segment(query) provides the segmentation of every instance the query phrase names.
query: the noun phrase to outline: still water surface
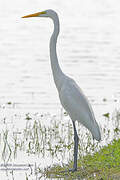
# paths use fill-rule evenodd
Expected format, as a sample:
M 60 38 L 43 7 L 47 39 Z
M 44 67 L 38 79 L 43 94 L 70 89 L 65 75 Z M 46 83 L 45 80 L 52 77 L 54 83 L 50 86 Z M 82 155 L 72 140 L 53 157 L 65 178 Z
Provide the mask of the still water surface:
M 47 19 L 40 19 L 38 18 L 25 20 L 20 18 L 23 15 L 48 8 L 52 8 L 58 11 L 60 17 L 61 29 L 60 35 L 58 41 L 58 55 L 60 64 L 64 72 L 74 78 L 78 83 L 92 104 L 96 114 L 100 111 L 104 113 L 106 105 L 107 111 L 111 111 L 110 105 L 115 101 L 119 101 L 120 93 L 120 29 L 119 20 L 120 12 L 118 7 L 119 1 L 97 1 L 93 0 L 89 1 L 78 1 L 69 3 L 69 1 L 46 1 L 41 4 L 38 1 L 34 2 L 20 1 L 17 3 L 13 0 L 9 5 L 6 1 L 2 2 L 0 9 L 0 19 L 1 23 L 0 30 L 0 95 L 0 105 L 10 102 L 14 104 L 14 110 L 30 112 L 33 111 L 48 112 L 57 114 L 61 108 L 59 101 L 57 92 L 53 81 L 49 58 L 49 40 L 53 29 L 51 20 Z M 118 105 L 116 102 L 115 107 Z M 103 101 L 104 99 L 108 101 Z

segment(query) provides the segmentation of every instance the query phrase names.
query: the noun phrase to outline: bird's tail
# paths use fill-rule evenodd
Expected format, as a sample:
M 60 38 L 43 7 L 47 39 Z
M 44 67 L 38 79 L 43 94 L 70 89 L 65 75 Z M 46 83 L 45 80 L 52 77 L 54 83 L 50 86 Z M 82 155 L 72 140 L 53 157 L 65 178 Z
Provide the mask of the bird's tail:
M 102 140 L 101 139 L 101 136 L 100 129 L 97 122 L 96 121 L 91 131 L 93 138 L 97 140 L 98 141 Z

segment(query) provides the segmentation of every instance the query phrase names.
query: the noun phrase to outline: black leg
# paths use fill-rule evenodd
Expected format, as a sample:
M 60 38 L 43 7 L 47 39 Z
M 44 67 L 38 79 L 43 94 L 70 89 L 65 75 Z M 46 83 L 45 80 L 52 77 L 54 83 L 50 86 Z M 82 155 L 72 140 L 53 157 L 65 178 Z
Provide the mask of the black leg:
M 75 123 L 76 122 L 72 121 L 73 122 L 74 134 L 74 164 L 72 169 L 69 170 L 73 172 L 76 171 L 77 171 L 77 161 L 78 147 L 78 143 L 79 139 L 77 133 L 75 125 Z

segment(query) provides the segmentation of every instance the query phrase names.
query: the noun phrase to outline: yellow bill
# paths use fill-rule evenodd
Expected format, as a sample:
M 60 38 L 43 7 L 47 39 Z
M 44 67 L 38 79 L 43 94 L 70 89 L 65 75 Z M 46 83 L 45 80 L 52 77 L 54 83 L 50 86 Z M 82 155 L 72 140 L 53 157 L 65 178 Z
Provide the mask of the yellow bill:
M 22 17 L 23 18 L 36 17 L 37 17 L 42 14 L 47 14 L 45 13 L 47 12 L 44 11 L 40 12 L 32 14 L 27 15 Z

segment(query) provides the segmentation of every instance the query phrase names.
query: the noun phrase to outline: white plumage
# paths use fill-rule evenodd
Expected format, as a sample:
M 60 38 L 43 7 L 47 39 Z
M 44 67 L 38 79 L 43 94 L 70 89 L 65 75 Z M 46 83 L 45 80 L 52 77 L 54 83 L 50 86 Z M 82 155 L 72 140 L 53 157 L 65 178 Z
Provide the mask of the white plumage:
M 89 129 L 95 139 L 99 141 L 101 137 L 98 124 L 97 123 L 95 119 L 93 111 L 90 104 L 89 103 L 87 99 L 80 88 L 79 87 L 74 80 L 68 77 L 65 77 L 66 81 L 65 79 L 64 82 L 59 92 L 59 95 L 61 103 L 65 110 L 66 110 L 73 121 L 77 121 L 76 120 L 82 124 L 88 129 Z
M 68 113 L 72 120 L 74 131 L 74 163 L 73 168 L 71 171 L 73 172 L 77 170 L 77 163 L 78 145 L 78 137 L 75 125 L 75 122 L 76 120 L 85 126 L 92 134 L 93 138 L 99 141 L 101 140 L 101 136 L 99 127 L 97 122 L 96 122 L 92 108 L 87 99 L 80 88 L 79 87 L 74 80 L 65 75 L 62 71 L 59 65 L 57 56 L 56 47 L 57 39 L 59 32 L 59 20 L 58 16 L 56 12 L 52 10 L 47 10 L 45 11 L 44 11 L 33 14 L 28 15 L 23 17 L 23 18 L 34 17 L 50 17 L 53 21 L 54 26 L 54 30 L 50 40 L 50 54 L 51 66 L 53 74 L 54 81 L 58 90 L 59 96 L 61 103 L 64 108 Z

